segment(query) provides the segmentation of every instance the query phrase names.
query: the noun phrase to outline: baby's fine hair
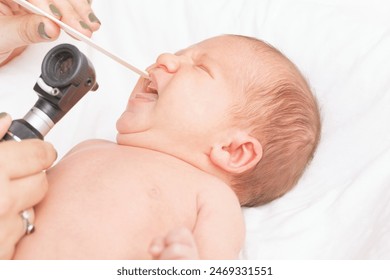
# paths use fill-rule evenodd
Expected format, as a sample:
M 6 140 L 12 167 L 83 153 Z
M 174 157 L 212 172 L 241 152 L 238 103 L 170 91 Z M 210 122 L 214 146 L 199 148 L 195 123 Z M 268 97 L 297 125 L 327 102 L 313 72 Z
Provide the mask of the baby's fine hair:
M 247 58 L 249 69 L 243 78 L 242 88 L 246 97 L 240 105 L 233 109 L 234 119 L 238 121 L 238 125 L 248 125 L 252 136 L 259 140 L 263 149 L 263 155 L 256 167 L 242 174 L 234 175 L 231 182 L 233 188 L 240 198 L 240 205 L 250 207 L 265 204 L 283 195 L 295 185 L 313 156 L 320 138 L 321 124 L 318 106 L 308 84 L 294 64 L 279 51 L 268 44 L 255 38 L 234 35 L 238 40 L 242 40 L 248 48 Z

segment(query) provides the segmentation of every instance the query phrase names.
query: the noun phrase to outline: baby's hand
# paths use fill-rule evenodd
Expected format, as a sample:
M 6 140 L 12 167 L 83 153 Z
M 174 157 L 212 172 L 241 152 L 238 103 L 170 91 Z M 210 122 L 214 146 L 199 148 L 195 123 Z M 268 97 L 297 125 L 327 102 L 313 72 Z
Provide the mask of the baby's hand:
M 173 230 L 164 237 L 155 238 L 152 242 L 150 246 L 149 251 L 153 258 L 157 260 L 190 260 L 199 259 L 199 255 L 195 240 L 193 236 L 191 231 L 184 227 L 177 229 Z

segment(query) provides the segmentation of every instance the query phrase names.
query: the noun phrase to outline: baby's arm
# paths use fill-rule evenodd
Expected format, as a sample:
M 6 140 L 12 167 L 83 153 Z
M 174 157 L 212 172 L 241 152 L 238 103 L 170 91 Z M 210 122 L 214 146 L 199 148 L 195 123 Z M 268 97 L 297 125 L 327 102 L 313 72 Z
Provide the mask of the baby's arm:
M 198 217 L 195 227 L 192 232 L 186 228 L 181 228 L 173 230 L 164 237 L 156 238 L 152 243 L 150 247 L 150 252 L 154 259 L 237 259 L 240 251 L 243 244 L 245 231 L 241 209 L 235 194 L 229 190 L 220 191 L 210 190 L 210 192 L 204 193 L 199 196 L 198 203 Z

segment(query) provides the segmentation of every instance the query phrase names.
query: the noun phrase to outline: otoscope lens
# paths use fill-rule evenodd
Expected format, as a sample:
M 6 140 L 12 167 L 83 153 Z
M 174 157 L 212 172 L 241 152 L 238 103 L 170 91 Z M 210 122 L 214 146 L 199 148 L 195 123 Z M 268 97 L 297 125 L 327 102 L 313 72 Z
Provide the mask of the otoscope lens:
M 59 80 L 61 80 L 67 78 L 72 74 L 70 73 L 73 65 L 73 57 L 68 54 L 68 55 L 59 56 L 57 62 L 55 63 L 54 70 L 55 77 Z
M 78 86 L 85 83 L 88 78 L 93 78 L 93 82 L 95 82 L 95 76 L 93 67 L 83 53 L 82 53 L 74 46 L 67 44 L 63 44 L 54 48 L 46 55 L 42 64 L 42 79 L 49 87 L 58 88 L 67 87 L 71 84 Z

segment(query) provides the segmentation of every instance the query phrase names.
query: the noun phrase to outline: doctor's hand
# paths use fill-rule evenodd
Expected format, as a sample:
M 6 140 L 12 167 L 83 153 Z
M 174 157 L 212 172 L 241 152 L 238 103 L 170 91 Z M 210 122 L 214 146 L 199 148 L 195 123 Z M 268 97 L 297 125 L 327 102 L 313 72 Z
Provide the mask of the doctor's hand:
M 39 140 L 25 140 L 20 142 L 12 141 L 0 142 L 0 259 L 12 259 L 16 245 L 21 238 L 32 230 L 34 221 L 34 212 L 32 207 L 42 200 L 48 188 L 48 183 L 44 170 L 50 167 L 56 158 L 56 153 L 52 145 L 46 142 Z M 6 114 L 0 113 L 0 139 L 4 136 L 11 122 L 11 118 Z
M 52 41 L 58 38 L 60 31 L 60 27 L 47 18 L 39 15 L 32 14 L 11 0 L 0 0 L 0 66 L 5 64 L 13 58 L 18 55 L 30 44 L 48 41 Z M 93 12 L 91 8 L 91 0 L 29 0 L 29 2 L 57 18 L 87 36 L 90 37 L 94 31 L 98 30 L 100 26 L 100 21 Z

